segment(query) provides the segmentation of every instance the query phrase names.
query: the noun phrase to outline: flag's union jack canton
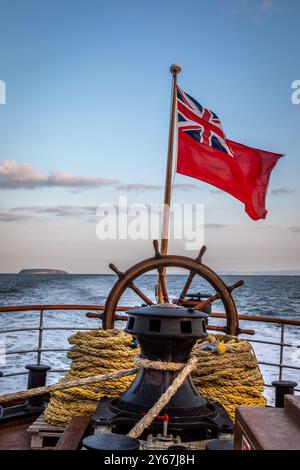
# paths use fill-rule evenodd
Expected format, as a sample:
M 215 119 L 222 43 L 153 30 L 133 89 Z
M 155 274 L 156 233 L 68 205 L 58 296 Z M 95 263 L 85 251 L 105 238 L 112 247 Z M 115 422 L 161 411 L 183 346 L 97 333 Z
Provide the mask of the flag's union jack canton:
M 193 98 L 177 86 L 177 112 L 178 128 L 182 131 L 201 144 L 209 146 L 233 156 L 233 154 L 229 146 L 226 142 L 226 138 L 220 121 L 217 115 L 212 111 L 204 107 Z

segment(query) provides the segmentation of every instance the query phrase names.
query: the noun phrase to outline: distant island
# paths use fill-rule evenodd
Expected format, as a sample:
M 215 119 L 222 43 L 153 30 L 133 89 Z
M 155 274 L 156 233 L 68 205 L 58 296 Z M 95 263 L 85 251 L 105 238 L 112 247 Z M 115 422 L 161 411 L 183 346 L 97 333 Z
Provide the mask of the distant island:
M 64 275 L 68 274 L 67 272 L 63 270 L 53 269 L 46 269 L 42 268 L 40 269 L 22 269 L 19 273 L 19 274 L 24 275 L 24 274 L 45 275 L 51 274 L 52 275 Z

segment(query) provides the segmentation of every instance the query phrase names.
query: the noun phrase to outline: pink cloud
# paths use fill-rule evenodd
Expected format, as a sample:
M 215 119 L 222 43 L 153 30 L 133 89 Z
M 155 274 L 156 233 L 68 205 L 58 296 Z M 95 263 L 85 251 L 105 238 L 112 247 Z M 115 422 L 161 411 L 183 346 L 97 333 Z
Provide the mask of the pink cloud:
M 95 187 L 114 185 L 118 182 L 118 180 L 99 177 L 79 176 L 73 175 L 69 173 L 57 172 L 53 172 L 48 175 L 44 175 L 40 172 L 34 169 L 31 164 L 23 163 L 19 164 L 13 160 L 5 160 L 0 163 L 0 188 L 5 189 L 34 189 L 38 187 L 65 187 L 77 189 L 81 188 L 84 189 Z

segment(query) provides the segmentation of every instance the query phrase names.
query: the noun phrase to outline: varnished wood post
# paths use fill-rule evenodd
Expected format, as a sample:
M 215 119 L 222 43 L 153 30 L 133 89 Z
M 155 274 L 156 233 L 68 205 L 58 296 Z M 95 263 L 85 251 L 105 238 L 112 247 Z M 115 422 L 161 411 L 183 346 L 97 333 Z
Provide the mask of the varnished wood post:
M 161 254 L 166 256 L 168 249 L 169 228 L 170 216 L 171 193 L 173 164 L 174 142 L 176 114 L 176 107 L 177 85 L 177 74 L 181 72 L 181 67 L 177 64 L 172 64 L 170 68 L 173 78 L 171 109 L 170 124 L 169 135 L 168 152 L 166 172 L 164 204 L 161 245 Z M 159 282 L 158 296 L 160 304 L 164 302 L 162 290 L 161 286 L 161 282 Z M 165 267 L 161 275 L 164 278 L 166 278 L 166 270 Z

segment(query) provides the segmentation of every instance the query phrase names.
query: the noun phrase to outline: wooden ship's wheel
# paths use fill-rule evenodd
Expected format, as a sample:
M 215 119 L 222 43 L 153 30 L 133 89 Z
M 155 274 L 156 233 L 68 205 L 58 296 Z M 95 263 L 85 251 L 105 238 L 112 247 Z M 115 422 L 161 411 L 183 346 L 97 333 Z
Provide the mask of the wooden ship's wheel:
M 126 289 L 132 289 L 142 300 L 144 304 L 153 305 L 154 303 L 148 296 L 144 294 L 134 281 L 142 275 L 154 270 L 158 271 L 163 300 L 167 304 L 171 302 L 184 306 L 184 300 L 191 284 L 195 276 L 199 276 L 206 280 L 214 289 L 216 293 L 209 297 L 207 300 L 196 303 L 193 308 L 201 310 L 215 301 L 219 299 L 222 301 L 225 311 L 226 317 L 226 326 L 217 328 L 227 334 L 236 336 L 240 333 L 237 308 L 232 293 L 233 290 L 243 285 L 245 281 L 239 281 L 231 286 L 227 286 L 221 278 L 211 269 L 201 262 L 206 249 L 205 245 L 202 247 L 196 260 L 185 256 L 171 255 L 162 256 L 159 250 L 157 239 L 153 242 L 155 253 L 154 257 L 139 262 L 131 267 L 122 274 L 113 263 L 108 266 L 118 275 L 118 279 L 107 297 L 103 314 L 103 329 L 109 329 L 114 328 L 114 323 L 117 318 L 115 314 L 118 308 L 119 301 Z M 171 300 L 168 295 L 166 279 L 164 275 L 164 270 L 168 267 L 172 267 L 184 269 L 190 272 L 178 298 Z

